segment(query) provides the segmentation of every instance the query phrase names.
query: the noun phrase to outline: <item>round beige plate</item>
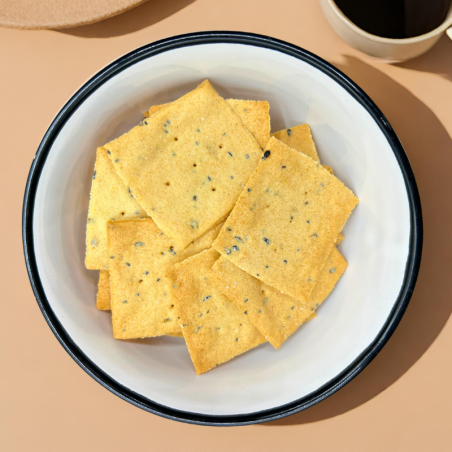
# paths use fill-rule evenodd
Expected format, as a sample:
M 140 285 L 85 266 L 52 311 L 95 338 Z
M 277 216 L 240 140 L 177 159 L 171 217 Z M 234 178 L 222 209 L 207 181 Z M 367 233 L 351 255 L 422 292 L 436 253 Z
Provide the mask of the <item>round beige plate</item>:
M 117 15 L 147 1 L 148 0 L 13 0 L 0 0 L 0 26 L 25 29 L 54 29 L 74 27 L 92 23 Z

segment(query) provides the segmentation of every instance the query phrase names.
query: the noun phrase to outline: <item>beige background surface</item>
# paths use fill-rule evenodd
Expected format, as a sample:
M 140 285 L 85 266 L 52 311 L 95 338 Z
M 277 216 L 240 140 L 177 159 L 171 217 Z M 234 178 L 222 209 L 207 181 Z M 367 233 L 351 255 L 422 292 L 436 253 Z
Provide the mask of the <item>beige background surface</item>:
M 62 32 L 0 29 L 0 172 L 2 217 L 0 238 L 1 244 L 0 413 L 0 451 L 194 451 L 269 450 L 352 451 L 447 451 L 452 450 L 452 321 L 452 227 L 451 178 L 452 158 L 452 43 L 444 37 L 430 53 L 410 62 L 391 66 L 372 60 L 341 41 L 328 26 L 316 0 L 152 0 L 136 9 L 101 23 Z M 387 116 L 402 140 L 415 172 L 422 199 L 425 231 L 423 262 L 417 286 L 410 305 L 397 331 L 378 357 L 351 383 L 329 399 L 306 411 L 280 421 L 262 425 L 227 429 L 202 427 L 172 422 L 137 409 L 108 392 L 77 366 L 53 336 L 38 308 L 29 285 L 23 258 L 21 238 L 21 212 L 24 187 L 33 156 L 49 123 L 70 95 L 95 72 L 115 58 L 136 47 L 170 35 L 209 29 L 240 30 L 270 35 L 297 44 L 327 59 L 357 82 L 375 101 Z

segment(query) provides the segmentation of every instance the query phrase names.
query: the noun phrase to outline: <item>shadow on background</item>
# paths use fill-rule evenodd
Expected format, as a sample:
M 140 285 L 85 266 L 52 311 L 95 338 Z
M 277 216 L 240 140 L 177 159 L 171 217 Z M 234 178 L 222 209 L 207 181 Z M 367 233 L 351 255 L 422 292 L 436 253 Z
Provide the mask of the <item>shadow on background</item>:
M 93 24 L 72 28 L 57 30 L 58 32 L 86 38 L 108 38 L 128 34 L 142 29 L 161 21 L 194 2 L 196 0 L 149 0 L 149 1 L 130 10 L 118 15 Z
M 353 57 L 347 57 L 347 65 L 335 65 L 356 82 L 373 99 L 389 120 L 403 144 L 413 167 L 421 197 L 424 223 L 424 242 L 422 264 L 416 288 L 406 313 L 391 339 L 369 366 L 350 383 L 331 397 L 307 410 L 284 419 L 265 424 L 266 426 L 293 425 L 318 421 L 339 415 L 355 408 L 373 398 L 398 380 L 426 351 L 440 333 L 452 312 L 452 258 L 452 204 L 449 197 L 452 192 L 452 179 L 449 174 L 452 163 L 452 139 L 436 116 L 421 102 L 407 90 L 376 69 Z
M 445 33 L 431 50 L 417 58 L 401 63 L 394 64 L 395 66 L 418 71 L 434 73 L 438 74 L 449 80 L 452 80 L 452 41 Z

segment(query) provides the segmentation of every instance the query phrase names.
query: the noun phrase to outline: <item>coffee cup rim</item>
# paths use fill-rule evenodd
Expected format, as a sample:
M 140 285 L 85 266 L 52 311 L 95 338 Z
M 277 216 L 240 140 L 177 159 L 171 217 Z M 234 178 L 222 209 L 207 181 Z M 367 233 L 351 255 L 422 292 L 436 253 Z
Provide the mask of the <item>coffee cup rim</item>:
M 399 39 L 382 37 L 368 32 L 359 27 L 348 18 L 340 9 L 333 0 L 326 0 L 327 2 L 339 18 L 350 28 L 365 38 L 381 43 L 407 45 L 426 40 L 443 32 L 452 25 L 452 2 L 445 20 L 436 28 L 427 33 L 413 37 Z

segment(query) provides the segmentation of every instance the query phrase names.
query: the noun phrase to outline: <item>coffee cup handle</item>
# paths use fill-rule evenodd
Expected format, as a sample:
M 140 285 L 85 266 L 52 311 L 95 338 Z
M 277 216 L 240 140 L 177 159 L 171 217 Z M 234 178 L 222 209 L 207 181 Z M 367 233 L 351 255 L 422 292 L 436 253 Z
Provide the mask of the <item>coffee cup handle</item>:
M 446 32 L 447 34 L 452 41 L 452 26 L 450 27 L 446 30 Z

